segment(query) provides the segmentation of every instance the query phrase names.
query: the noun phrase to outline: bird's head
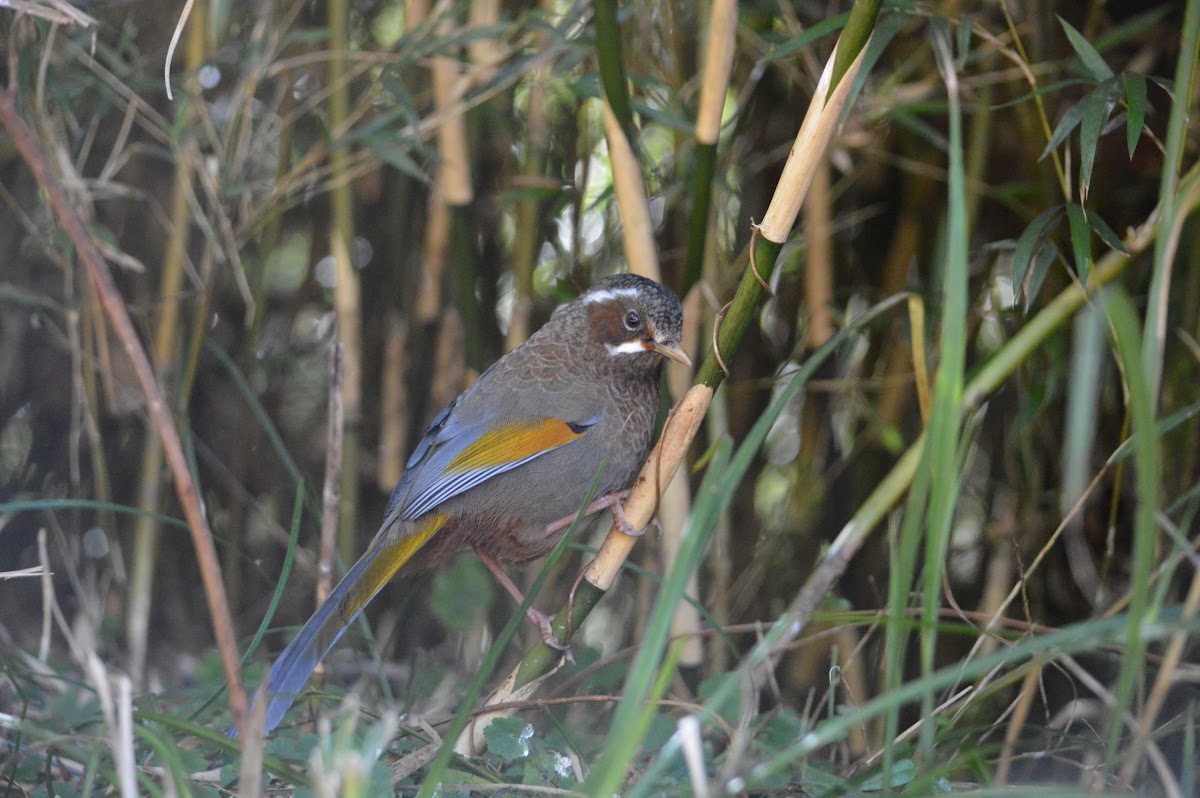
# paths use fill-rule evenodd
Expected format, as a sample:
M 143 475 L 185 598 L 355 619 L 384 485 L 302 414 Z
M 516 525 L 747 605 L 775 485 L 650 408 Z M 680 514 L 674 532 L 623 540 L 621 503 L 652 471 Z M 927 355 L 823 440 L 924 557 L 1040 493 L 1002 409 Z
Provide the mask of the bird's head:
M 691 360 L 681 346 L 683 316 L 680 302 L 670 290 L 647 278 L 632 274 L 619 274 L 602 279 L 573 303 L 585 317 L 588 335 L 614 360 L 618 367 L 626 365 L 635 368 L 657 369 L 664 357 L 691 366 Z

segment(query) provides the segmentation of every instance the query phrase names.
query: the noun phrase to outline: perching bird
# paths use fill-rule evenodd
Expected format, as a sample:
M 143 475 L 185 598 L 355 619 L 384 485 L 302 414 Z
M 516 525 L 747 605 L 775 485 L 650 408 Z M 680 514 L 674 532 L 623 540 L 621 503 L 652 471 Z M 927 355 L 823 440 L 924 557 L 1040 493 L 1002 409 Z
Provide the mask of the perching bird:
M 271 667 L 267 689 L 266 730 L 277 726 L 319 663 L 361 611 L 403 565 L 408 572 L 438 566 L 463 549 L 471 546 L 507 589 L 520 596 L 498 563 L 528 561 L 552 550 L 603 467 L 591 513 L 607 506 L 628 533 L 619 511 L 621 492 L 629 487 L 650 450 L 664 358 L 691 363 L 681 347 L 682 309 L 675 295 L 654 281 L 630 273 L 605 278 L 577 299 L 558 308 L 545 325 L 521 345 L 501 358 L 435 418 L 412 454 L 388 504 L 381 527 L 366 552 L 347 573 Z M 548 642 L 555 644 L 546 615 L 530 612 Z

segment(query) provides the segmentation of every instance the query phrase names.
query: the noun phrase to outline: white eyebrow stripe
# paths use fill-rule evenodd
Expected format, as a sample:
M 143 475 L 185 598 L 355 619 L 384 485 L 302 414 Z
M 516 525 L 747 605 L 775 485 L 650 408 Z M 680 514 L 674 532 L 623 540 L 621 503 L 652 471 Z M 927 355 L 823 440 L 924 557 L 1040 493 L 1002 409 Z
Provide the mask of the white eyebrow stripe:
M 611 356 L 616 356 L 621 354 L 644 353 L 649 351 L 641 340 L 633 340 L 624 342 L 618 345 L 605 344 Z
M 608 289 L 594 290 L 589 292 L 583 296 L 582 300 L 584 304 L 591 304 L 611 301 L 620 298 L 635 298 L 639 291 L 635 288 L 617 288 L 615 289 Z

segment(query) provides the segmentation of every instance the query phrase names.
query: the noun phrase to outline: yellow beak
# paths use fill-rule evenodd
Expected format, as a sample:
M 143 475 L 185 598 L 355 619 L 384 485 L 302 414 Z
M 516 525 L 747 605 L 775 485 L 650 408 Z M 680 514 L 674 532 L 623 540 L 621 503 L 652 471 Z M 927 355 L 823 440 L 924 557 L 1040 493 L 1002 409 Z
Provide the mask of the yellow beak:
M 692 366 L 692 361 L 685 351 L 677 343 L 669 343 L 665 344 L 657 341 L 653 341 L 646 344 L 647 348 L 684 365 L 690 367 Z

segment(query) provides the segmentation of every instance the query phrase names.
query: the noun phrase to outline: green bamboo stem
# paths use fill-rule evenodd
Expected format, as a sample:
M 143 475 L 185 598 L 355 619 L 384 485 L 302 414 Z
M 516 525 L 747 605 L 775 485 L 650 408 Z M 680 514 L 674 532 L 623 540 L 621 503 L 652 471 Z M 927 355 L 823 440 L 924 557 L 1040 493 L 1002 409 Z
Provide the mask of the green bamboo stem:
M 736 1 L 732 0 L 717 0 L 712 6 L 702 73 L 701 95 L 697 115 L 690 196 L 692 202 L 681 295 L 685 295 L 701 278 L 708 230 L 708 222 L 720 129 L 735 48 L 738 18 Z
M 719 362 L 735 350 L 756 309 L 762 290 L 762 279 L 770 274 L 787 233 L 794 224 L 811 174 L 811 161 L 822 157 L 837 118 L 850 94 L 843 85 L 836 91 L 812 104 L 764 221 L 770 219 L 778 242 L 760 234 L 753 250 L 752 267 L 744 277 L 725 321 L 730 326 L 717 332 L 720 357 L 710 352 L 693 387 L 675 409 L 675 429 L 667 428 L 625 506 L 628 521 L 636 526 L 649 522 L 658 490 L 666 487 L 701 424 L 715 387 L 727 372 Z M 576 629 L 610 584 L 632 545 L 630 537 L 615 529 L 610 532 L 596 559 L 588 566 L 568 608 L 560 612 L 552 622 L 559 631 L 565 627 L 568 612 Z M 442 780 L 453 749 L 467 725 L 467 707 L 464 702 L 445 736 L 446 742 L 432 762 L 422 787 L 421 795 L 431 795 Z M 520 664 L 509 681 L 524 684 L 549 668 L 558 657 L 548 658 L 540 645 Z M 862 63 L 862 52 L 857 50 L 849 68 L 855 71 Z M 829 64 L 821 86 L 827 86 L 833 70 Z M 877 9 L 874 0 L 862 0 Z M 481 670 L 476 680 L 489 675 Z
M 515 211 L 516 226 L 512 267 L 515 299 L 506 337 L 506 349 L 511 350 L 528 338 L 533 299 L 533 277 L 539 252 L 541 203 L 537 194 L 531 191 L 544 177 L 545 165 L 545 153 L 548 137 L 546 110 L 546 88 L 550 76 L 548 65 L 537 68 L 530 77 L 527 108 L 527 134 L 524 146 L 524 157 L 520 169 L 523 191 L 528 192 L 517 204 Z
M 776 243 L 761 235 L 754 235 L 752 267 L 746 271 L 729 308 L 717 327 L 716 337 L 720 358 L 710 347 L 693 385 L 715 389 L 726 375 L 721 363 L 729 364 L 756 313 L 763 289 L 761 279 L 769 279 L 783 243 Z M 552 622 L 559 639 L 569 639 L 568 630 L 577 630 L 606 591 L 586 579 L 580 581 L 570 605 L 555 616 Z M 528 683 L 548 671 L 559 658 L 559 654 L 538 643 L 517 668 L 515 681 L 518 687 Z M 795 199 L 794 187 L 782 187 L 778 193 L 792 194 L 788 201 Z M 824 144 L 819 152 L 810 152 L 798 157 L 822 157 Z M 835 106 L 828 109 L 836 114 L 841 109 Z M 795 214 L 791 215 L 791 223 L 795 222 Z M 798 214 L 799 202 L 794 208 Z
M 725 377 L 725 371 L 735 355 L 747 329 L 754 319 L 763 291 L 763 282 L 769 282 L 783 244 L 770 241 L 764 236 L 755 234 L 751 246 L 751 267 L 745 272 L 732 301 L 723 318 L 718 320 L 715 349 L 710 345 L 700 368 L 697 373 L 696 382 L 715 389 Z M 754 274 L 756 268 L 762 280 Z
M 709 229 L 708 220 L 711 206 L 712 184 L 716 164 L 717 144 L 697 143 L 694 148 L 694 159 L 690 193 L 691 204 L 683 282 L 680 293 L 685 294 L 701 279 L 707 238 Z
M 858 0 L 852 7 L 848 21 L 839 38 L 828 95 L 832 96 L 833 92 L 838 88 L 842 79 L 865 47 L 874 29 L 881 5 L 881 0 Z
M 1160 388 L 1166 332 L 1167 313 L 1174 259 L 1179 235 L 1176 225 L 1179 200 L 1178 196 L 1179 174 L 1192 104 L 1193 84 L 1200 44 L 1200 0 L 1189 0 L 1186 7 L 1179 58 L 1176 67 L 1173 102 L 1170 109 L 1159 193 L 1159 210 L 1163 233 L 1156 238 L 1154 250 L 1154 266 L 1145 321 L 1142 357 L 1144 370 L 1152 385 L 1152 401 L 1157 404 Z
M 592 3 L 597 45 L 598 64 L 604 96 L 631 143 L 635 141 L 633 116 L 623 64 L 620 29 L 618 21 L 617 0 L 596 0 Z

